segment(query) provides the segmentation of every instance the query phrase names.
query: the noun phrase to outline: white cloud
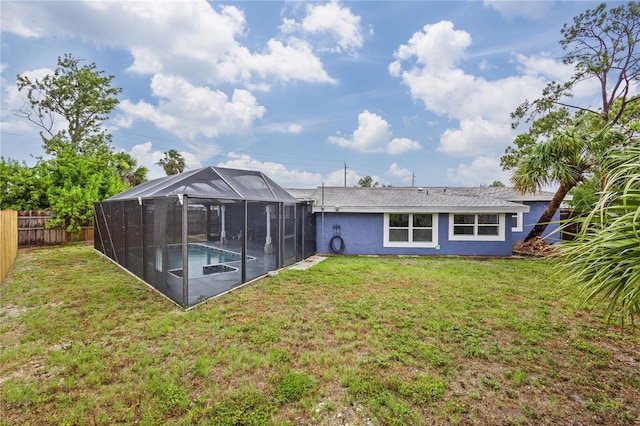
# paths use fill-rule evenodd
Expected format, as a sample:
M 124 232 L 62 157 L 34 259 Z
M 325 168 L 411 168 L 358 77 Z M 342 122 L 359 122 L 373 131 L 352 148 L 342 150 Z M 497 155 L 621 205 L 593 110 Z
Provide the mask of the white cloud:
M 483 59 L 478 66 L 479 70 L 484 71 L 497 68 L 496 66 L 490 63 L 485 59 Z
M 466 73 L 460 66 L 460 61 L 466 57 L 466 49 L 471 43 L 471 36 L 464 31 L 455 30 L 451 22 L 443 21 L 436 24 L 424 26 L 424 31 L 415 33 L 406 45 L 401 45 L 395 53 L 396 61 L 389 65 L 391 74 L 400 78 L 409 88 L 414 99 L 421 100 L 427 109 L 440 115 L 444 115 L 458 120 L 475 116 L 494 117 L 505 123 L 509 121 L 509 113 L 524 99 L 539 95 L 541 89 L 546 81 L 538 76 L 526 76 L 511 77 L 491 81 Z M 517 59 L 523 60 L 523 56 Z
M 324 182 L 326 186 L 341 187 L 345 186 L 345 173 L 344 169 L 339 169 L 334 171 L 327 175 Z M 346 177 L 346 187 L 352 187 L 357 186 L 360 179 L 364 177 L 360 175 L 353 170 L 347 168 Z M 373 175 L 375 176 L 371 176 L 373 182 L 381 182 L 380 177 Z
M 489 185 L 496 180 L 500 181 L 509 187 L 510 183 L 510 175 L 500 167 L 500 161 L 497 157 L 482 156 L 478 156 L 469 164 L 460 163 L 456 168 L 447 168 L 447 177 L 454 185 L 467 186 Z
M 273 124 L 266 126 L 266 130 L 270 132 L 279 133 L 285 133 L 298 134 L 302 133 L 303 129 L 302 125 L 294 123 L 280 123 L 276 124 Z
M 453 23 L 449 21 L 440 21 L 438 23 L 424 26 L 422 31 L 415 32 L 406 45 L 401 45 L 394 55 L 398 61 L 404 61 L 414 57 L 419 64 L 432 70 L 441 70 L 445 71 L 450 69 L 466 56 L 465 50 L 471 43 L 471 38 L 470 34 L 464 31 L 458 31 L 453 29 Z
M 540 19 L 546 15 L 553 5 L 554 1 L 522 1 L 500 0 L 484 0 L 484 6 L 489 7 L 496 10 L 505 18 L 509 19 L 520 16 L 532 19 Z
M 352 54 L 363 45 L 363 40 L 360 26 L 361 18 L 353 14 L 349 8 L 343 6 L 337 1 L 334 0 L 328 3 L 307 6 L 307 15 L 302 22 L 301 26 L 303 31 L 307 33 L 319 35 L 329 35 L 336 39 L 337 47 L 335 50 L 345 52 Z
M 378 115 L 365 110 L 358 117 L 358 127 L 349 138 L 334 136 L 329 137 L 329 141 L 344 147 L 367 153 L 386 153 L 392 155 L 399 154 L 411 150 L 417 150 L 421 148 L 419 143 L 407 138 L 392 138 L 392 134 L 389 128 L 388 122 Z
M 453 155 L 496 155 L 503 152 L 517 134 L 511 129 L 510 113 L 525 100 L 538 98 L 547 81 L 554 79 L 566 78 L 572 72 L 569 68 L 543 54 L 535 56 L 513 55 L 521 74 L 491 81 L 465 72 L 460 64 L 467 56 L 466 50 L 471 44 L 471 37 L 467 32 L 455 29 L 450 21 L 442 21 L 435 24 L 424 26 L 422 31 L 416 32 L 407 43 L 400 46 L 394 54 L 396 60 L 389 65 L 390 74 L 401 79 L 410 90 L 413 98 L 421 101 L 429 111 L 456 121 L 459 127 L 448 129 L 442 133 L 438 150 Z M 487 64 L 483 63 L 480 68 L 487 68 Z
M 355 55 L 357 50 L 362 47 L 363 41 L 360 16 L 354 15 L 350 8 L 342 6 L 339 1 L 333 0 L 327 3 L 307 5 L 305 9 L 306 16 L 299 22 L 291 18 L 284 18 L 279 30 L 285 35 L 293 34 L 313 42 L 320 51 L 328 51 L 338 53 L 346 53 L 350 55 Z
M 440 144 L 438 151 L 457 156 L 473 156 L 482 154 L 487 151 L 494 152 L 498 152 L 502 150 L 513 141 L 513 132 L 507 127 L 499 123 L 491 122 L 481 118 L 477 117 L 471 120 L 461 120 L 459 129 L 448 129 L 442 134 Z
M 177 74 L 189 79 L 214 83 L 240 83 L 265 87 L 264 80 L 277 81 L 305 81 L 315 83 L 336 83 L 325 70 L 310 44 L 292 37 L 286 40 L 270 39 L 263 48 L 252 52 L 238 41 L 246 32 L 246 22 L 244 12 L 235 6 L 216 5 L 201 0 L 185 2 L 155 2 L 152 7 L 146 2 L 4 2 L 1 19 L 2 30 L 26 37 L 54 37 L 79 38 L 99 46 L 108 46 L 127 49 L 134 59 L 128 71 L 141 74 Z
M 251 53 L 244 47 L 237 49 L 237 61 L 231 61 L 220 66 L 220 73 L 222 80 L 230 82 L 239 81 L 251 81 L 250 77 L 254 75 L 261 78 L 272 78 L 284 82 L 299 80 L 315 83 L 333 83 L 337 82 L 326 73 L 320 60 L 313 52 L 312 46 L 306 41 L 291 37 L 285 42 L 274 39 L 268 41 L 265 53 Z
M 324 176 L 319 173 L 313 173 L 296 169 L 287 169 L 282 163 L 269 162 L 265 162 L 255 159 L 248 155 L 232 152 L 228 152 L 226 161 L 218 163 L 217 166 L 224 167 L 261 171 L 267 175 L 282 187 L 287 188 L 315 188 L 322 185 L 324 181 L 325 186 L 344 186 L 345 178 L 345 172 L 343 168 L 335 170 Z M 359 180 L 363 177 L 355 171 L 351 169 L 347 169 L 347 186 L 356 186 Z M 373 182 L 381 182 L 380 176 L 372 176 Z
M 405 168 L 399 167 L 397 163 L 392 163 L 389 168 L 387 172 L 389 174 L 392 176 L 400 178 L 403 181 L 411 181 L 413 176 L 413 173 L 409 170 Z
M 252 158 L 248 155 L 231 152 L 227 154 L 228 160 L 217 164 L 218 166 L 223 167 L 262 171 L 282 187 L 287 188 L 314 188 L 322 184 L 323 178 L 321 174 L 308 172 L 295 169 L 291 170 L 287 169 L 283 164 L 272 162 L 263 162 Z
M 224 92 L 217 90 L 212 90 L 207 87 L 195 86 L 181 77 L 175 76 L 158 74 L 152 78 L 151 87 L 153 95 L 159 98 L 157 107 L 144 101 L 134 103 L 129 100 L 123 100 L 118 107 L 132 117 L 153 122 L 157 127 L 170 132 L 180 137 L 191 138 L 201 135 L 208 137 L 215 137 L 220 134 L 240 132 L 245 131 L 251 127 L 254 121 L 261 118 L 267 110 L 262 106 L 258 105 L 255 97 L 245 90 L 235 89 L 230 100 Z
M 553 58 L 547 53 L 542 52 L 542 53 L 536 55 L 528 56 L 521 54 L 514 54 L 515 58 L 519 65 L 519 69 L 523 75 L 534 77 L 543 77 L 546 79 L 563 81 L 567 81 L 572 77 L 574 70 Z

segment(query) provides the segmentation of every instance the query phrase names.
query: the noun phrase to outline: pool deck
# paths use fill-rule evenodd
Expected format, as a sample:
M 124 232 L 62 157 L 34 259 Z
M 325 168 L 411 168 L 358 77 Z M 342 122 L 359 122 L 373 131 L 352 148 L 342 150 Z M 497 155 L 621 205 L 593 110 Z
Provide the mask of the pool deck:
M 247 248 L 246 275 L 246 281 L 242 282 L 241 260 L 220 263 L 215 265 L 228 265 L 233 267 L 226 270 L 199 276 L 190 276 L 188 280 L 187 297 L 186 305 L 190 308 L 196 306 L 202 301 L 218 297 L 230 291 L 241 287 L 272 273 L 277 274 L 276 259 L 276 253 L 270 254 L 264 252 L 264 244 L 250 243 Z M 183 288 L 183 278 L 170 269 L 166 274 L 163 282 L 156 286 L 152 285 L 155 289 L 182 306 Z M 190 241 L 192 243 L 239 254 L 241 253 L 240 241 L 230 240 L 225 245 L 218 242 Z M 326 259 L 326 256 L 314 255 L 308 258 L 287 266 L 281 269 L 306 270 Z

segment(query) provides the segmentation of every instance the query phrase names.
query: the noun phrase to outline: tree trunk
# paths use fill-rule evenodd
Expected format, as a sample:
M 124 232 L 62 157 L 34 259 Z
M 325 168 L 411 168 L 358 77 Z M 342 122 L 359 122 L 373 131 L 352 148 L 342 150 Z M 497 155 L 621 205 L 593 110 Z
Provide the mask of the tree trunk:
M 532 229 L 524 240 L 526 242 L 536 237 L 540 237 L 550 222 L 563 201 L 567 194 L 575 185 L 572 185 L 561 183 L 559 188 L 536 224 Z

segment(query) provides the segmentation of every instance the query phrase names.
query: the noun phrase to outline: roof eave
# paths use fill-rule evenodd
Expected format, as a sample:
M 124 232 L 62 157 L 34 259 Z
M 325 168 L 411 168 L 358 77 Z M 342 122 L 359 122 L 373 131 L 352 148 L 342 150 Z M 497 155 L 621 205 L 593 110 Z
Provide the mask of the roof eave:
M 529 213 L 530 207 L 526 205 L 500 206 L 422 206 L 394 207 L 390 206 L 386 207 L 346 206 L 326 206 L 314 205 L 312 212 L 317 213 L 325 212 L 326 213 L 372 213 L 376 214 L 391 213 L 521 213 Z

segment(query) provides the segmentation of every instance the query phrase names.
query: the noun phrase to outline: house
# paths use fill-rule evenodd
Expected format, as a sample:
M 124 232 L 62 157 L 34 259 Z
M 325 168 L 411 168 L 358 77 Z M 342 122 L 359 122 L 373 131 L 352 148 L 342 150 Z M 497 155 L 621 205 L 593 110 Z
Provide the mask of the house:
M 539 192 L 529 195 L 520 195 L 513 188 L 501 187 L 427 187 L 423 188 L 389 187 L 362 188 L 358 187 L 320 187 L 313 189 L 288 189 L 289 193 L 298 200 L 310 202 L 315 216 L 317 251 L 321 253 L 338 253 L 364 255 L 440 255 L 511 256 L 513 242 L 522 241 L 535 224 L 553 196 L 552 192 Z M 551 233 L 558 226 L 551 224 L 545 234 Z M 558 211 L 554 220 L 560 219 Z

